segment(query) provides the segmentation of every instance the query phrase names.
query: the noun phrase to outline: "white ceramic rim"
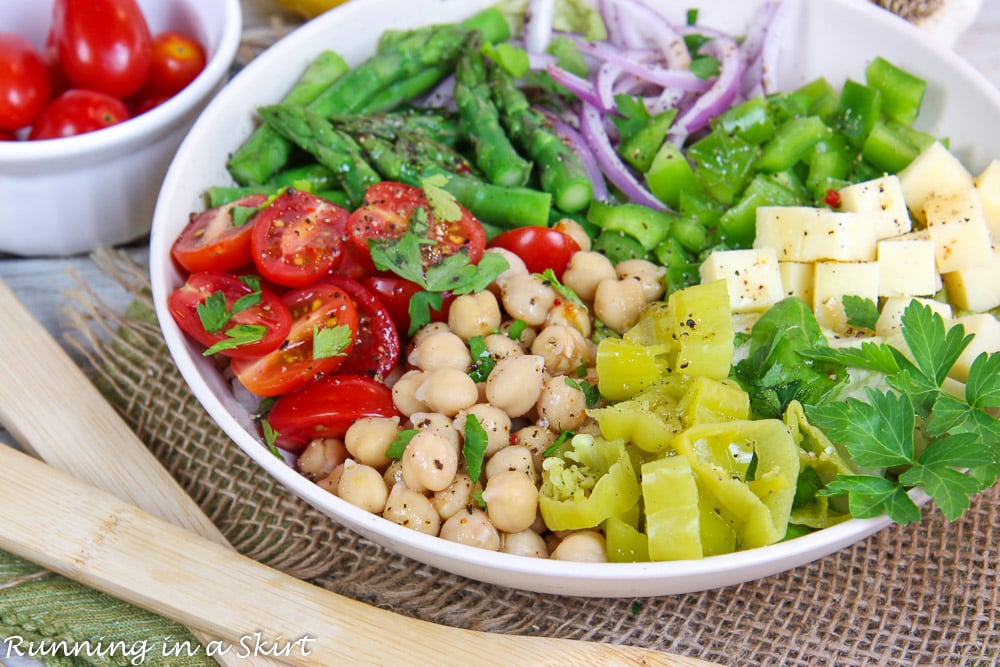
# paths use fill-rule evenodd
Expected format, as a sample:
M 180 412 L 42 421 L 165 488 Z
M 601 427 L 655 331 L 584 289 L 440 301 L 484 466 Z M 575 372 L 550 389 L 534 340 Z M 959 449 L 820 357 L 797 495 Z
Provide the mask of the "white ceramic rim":
M 827 556 L 860 541 L 891 524 L 889 518 L 851 519 L 829 528 L 775 545 L 697 560 L 641 563 L 572 563 L 510 555 L 457 544 L 408 529 L 353 506 L 313 484 L 269 452 L 236 415 L 240 408 L 234 400 L 220 401 L 196 362 L 200 354 L 175 325 L 164 304 L 176 278 L 167 252 L 150 255 L 153 296 L 166 343 L 182 375 L 210 415 L 239 447 L 269 474 L 306 502 L 371 540 L 405 556 L 476 580 L 542 593 L 583 596 L 620 597 L 678 594 L 719 588 L 773 575 Z M 257 72 L 278 66 L 294 42 L 333 32 L 335 26 L 364 25 L 367 10 L 380 0 L 353 0 L 304 25 L 255 59 L 227 87 L 231 95 Z M 902 31 L 910 39 L 924 42 L 928 50 L 981 91 L 1000 117 L 1000 91 L 955 54 L 925 39 L 917 28 L 867 2 L 852 0 L 824 0 L 824 4 L 836 5 L 890 31 Z M 162 200 L 172 191 L 185 159 L 195 150 L 201 126 L 211 126 L 216 117 L 225 114 L 226 90 L 205 109 L 182 145 L 165 179 L 153 224 L 151 248 L 168 249 L 172 239 L 162 238 L 173 221 L 159 219 Z M 465 14 L 492 3 L 485 0 L 469 0 Z M 914 497 L 923 504 L 925 495 L 915 492 Z M 806 6 L 810 0 L 798 0 Z
M 178 122 L 221 82 L 226 80 L 241 40 L 242 32 L 242 7 L 239 0 L 211 0 L 225 5 L 223 33 L 216 49 L 211 53 L 203 71 L 181 91 L 151 110 L 120 123 L 94 132 L 48 140 L 0 142 L 0 158 L 7 164 L 32 163 L 55 159 L 67 159 L 82 155 L 93 155 L 112 150 L 121 143 L 141 142 L 147 137 L 158 136 L 164 128 Z M 182 0 L 190 5 L 198 0 Z

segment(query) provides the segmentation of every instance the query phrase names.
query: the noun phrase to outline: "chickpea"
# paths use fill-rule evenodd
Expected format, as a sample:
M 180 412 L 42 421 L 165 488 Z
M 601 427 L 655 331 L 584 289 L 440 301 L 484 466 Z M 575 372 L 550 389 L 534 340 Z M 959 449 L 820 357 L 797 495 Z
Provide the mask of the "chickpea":
M 348 452 L 356 461 L 383 471 L 392 461 L 386 454 L 391 443 L 397 437 L 399 430 L 399 417 L 362 417 L 354 422 L 347 430 L 344 437 L 344 443 Z
M 454 479 L 458 468 L 458 452 L 449 438 L 443 433 L 435 429 L 419 430 L 407 444 L 402 457 L 402 472 L 403 480 L 408 487 L 416 491 L 439 491 L 448 487 Z
M 383 517 L 398 524 L 429 535 L 437 536 L 440 529 L 440 519 L 430 500 L 422 494 L 407 487 L 405 483 L 400 482 L 391 487 L 385 506 Z
M 514 434 L 512 442 L 513 446 L 524 446 L 531 452 L 534 462 L 536 470 L 540 468 L 543 453 L 557 440 L 557 434 L 547 428 L 538 425 L 532 424 L 517 430 Z
M 402 464 L 401 460 L 393 460 L 383 473 L 383 480 L 385 481 L 387 488 L 391 488 L 398 483 L 402 483 Z
M 452 418 L 441 413 L 435 412 L 421 412 L 410 415 L 410 421 L 414 429 L 420 430 L 431 429 L 436 430 L 447 436 L 450 441 L 457 452 L 461 446 L 461 435 L 454 427 Z
M 487 459 L 483 472 L 488 480 L 501 472 L 510 471 L 520 472 L 537 484 L 538 480 L 538 475 L 533 456 L 531 450 L 522 445 L 510 445 L 501 449 Z
M 432 497 L 432 504 L 443 519 L 448 519 L 460 510 L 472 503 L 472 496 L 474 483 L 467 473 L 460 472 L 455 477 L 450 485 L 445 489 L 435 492 Z
M 623 333 L 634 325 L 646 303 L 643 293 L 643 288 L 637 280 L 626 280 L 608 279 L 600 282 L 597 287 L 594 299 L 594 315 L 613 330 L 619 333 Z
M 540 356 L 531 354 L 500 360 L 491 372 L 486 382 L 486 393 L 489 403 L 499 408 L 512 417 L 522 416 L 532 409 L 541 391 L 544 367 L 544 360 Z
M 547 546 L 543 538 L 535 530 L 528 529 L 514 533 L 502 533 L 500 537 L 500 552 L 529 557 L 548 558 L 549 554 Z
M 558 433 L 564 431 L 574 431 L 583 424 L 586 418 L 586 396 L 576 383 L 569 383 L 566 376 L 556 376 L 545 380 L 537 405 L 539 420 L 539 425 L 544 426 Z
M 545 327 L 556 325 L 571 327 L 577 330 L 586 338 L 590 337 L 592 330 L 592 325 L 589 313 L 586 308 L 573 301 L 561 301 L 546 314 Z
M 417 330 L 411 338 L 410 341 L 411 346 L 415 346 L 419 344 L 428 336 L 435 333 L 451 331 L 450 330 L 446 322 L 430 322 Z
M 460 412 L 454 420 L 454 428 L 464 436 L 466 419 L 468 415 L 474 415 L 487 435 L 487 447 L 484 456 L 489 457 L 501 449 L 509 445 L 511 428 L 511 420 L 507 413 L 500 408 L 488 403 L 478 403 Z
M 512 275 L 504 284 L 502 290 L 502 300 L 504 308 L 511 317 L 522 320 L 529 326 L 536 326 L 544 323 L 546 314 L 551 308 L 557 297 L 556 292 L 547 281 L 534 274 L 525 273 Z
M 571 218 L 563 218 L 554 225 L 555 229 L 564 233 L 571 237 L 577 244 L 581 251 L 589 251 L 593 245 L 590 237 L 582 226 L 576 221 Z
M 469 350 L 464 340 L 451 331 L 442 331 L 438 330 L 428 334 L 415 345 L 409 354 L 407 360 L 410 364 L 424 371 L 432 371 L 444 368 L 453 368 L 465 371 L 469 368 L 472 360 Z
M 584 562 L 607 562 L 606 545 L 605 539 L 599 532 L 591 530 L 581 530 L 567 534 L 551 553 L 551 559 Z
M 349 458 L 344 464 L 337 487 L 337 495 L 349 503 L 374 514 L 381 514 L 384 510 L 388 495 L 388 488 L 379 471 L 368 465 L 357 463 Z
M 493 333 L 484 337 L 484 343 L 492 358 L 497 360 L 524 354 L 524 349 L 521 344 L 517 341 L 504 334 L 497 334 Z
M 574 292 L 585 302 L 593 302 L 597 286 L 602 280 L 618 278 L 614 266 L 608 258 L 599 252 L 588 251 L 575 252 L 562 276 L 562 283 Z
M 522 472 L 509 470 L 500 472 L 488 480 L 482 495 L 487 507 L 487 513 L 494 526 L 505 532 L 517 532 L 529 528 L 534 522 L 538 509 L 538 489 L 533 480 Z
M 335 438 L 320 438 L 310 442 L 298 457 L 297 465 L 299 472 L 309 479 L 315 481 L 326 477 L 348 457 L 348 452 L 342 440 Z
M 321 488 L 332 494 L 336 495 L 338 490 L 340 480 L 346 466 L 342 463 L 334 468 L 329 475 L 317 481 L 316 484 Z
M 408 416 L 414 413 L 428 411 L 428 405 L 417 397 L 415 393 L 429 373 L 415 369 L 402 374 L 392 387 L 392 395 L 395 406 L 402 414 Z
M 659 300 L 665 292 L 664 278 L 666 274 L 665 268 L 643 259 L 632 259 L 621 262 L 615 267 L 617 275 L 620 280 L 626 280 L 633 279 L 639 282 L 642 288 L 643 297 L 647 303 Z
M 540 356 L 543 360 L 545 368 L 548 372 L 555 374 L 574 374 L 581 365 L 586 363 L 587 349 L 587 341 L 577 329 L 561 325 L 554 325 L 547 327 L 541 331 L 533 343 L 531 349 L 532 354 Z
M 508 262 L 508 268 L 499 275 L 490 286 L 491 291 L 495 293 L 499 293 L 508 279 L 514 275 L 528 273 L 527 267 L 521 258 L 513 252 L 503 248 L 487 248 L 484 252 L 497 254 L 503 257 Z
M 476 336 L 484 336 L 499 327 L 501 323 L 501 314 L 499 304 L 495 295 L 489 291 L 484 291 L 479 293 L 460 295 L 454 299 L 449 309 L 448 324 L 452 331 L 460 338 L 465 341 Z
M 456 368 L 440 368 L 426 374 L 423 380 L 414 393 L 414 397 L 428 406 L 432 410 L 454 417 L 461 409 L 467 408 L 476 403 L 479 397 L 479 390 L 474 380 L 465 372 Z
M 448 518 L 442 526 L 439 537 L 458 543 L 494 551 L 500 550 L 500 536 L 496 528 L 491 522 L 486 513 L 481 510 L 470 505 Z
M 515 339 L 511 339 L 519 343 L 524 350 L 530 349 L 532 343 L 537 335 L 537 331 L 534 327 L 526 326 L 522 320 L 520 323 L 522 326 L 519 336 Z M 499 331 L 510 338 L 510 332 L 516 320 L 508 320 L 499 326 Z

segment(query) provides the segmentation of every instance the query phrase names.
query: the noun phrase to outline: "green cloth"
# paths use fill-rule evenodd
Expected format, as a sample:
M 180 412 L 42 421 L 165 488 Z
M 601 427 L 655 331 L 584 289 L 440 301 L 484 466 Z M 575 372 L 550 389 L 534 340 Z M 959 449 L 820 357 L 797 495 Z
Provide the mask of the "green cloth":
M 26 655 L 52 667 L 76 667 L 142 665 L 146 666 L 197 667 L 216 665 L 189 630 L 181 625 L 55 574 L 46 571 L 35 564 L 0 550 L 0 636 L 7 638 Z M 67 651 L 53 656 L 53 648 L 66 647 Z M 6 655 L 0 652 L 0 663 Z

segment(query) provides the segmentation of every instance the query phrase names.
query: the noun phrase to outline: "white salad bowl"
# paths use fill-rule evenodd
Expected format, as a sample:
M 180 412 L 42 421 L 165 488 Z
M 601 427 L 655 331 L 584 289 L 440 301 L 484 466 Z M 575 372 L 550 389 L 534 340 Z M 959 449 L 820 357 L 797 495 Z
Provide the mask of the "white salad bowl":
M 174 323 L 166 307 L 167 295 L 184 280 L 170 260 L 170 246 L 187 221 L 190 212 L 205 208 L 203 196 L 208 186 L 230 184 L 225 161 L 257 124 L 256 107 L 278 101 L 317 52 L 333 46 L 353 65 L 371 53 L 380 31 L 461 19 L 490 4 L 490 0 L 354 0 L 304 25 L 246 66 L 205 110 L 178 151 L 163 184 L 154 217 L 151 244 L 151 275 L 155 302 L 166 341 L 181 373 L 205 408 L 232 439 L 269 474 L 301 498 L 344 525 L 405 556 L 476 580 L 543 593 L 589 596 L 623 597 L 674 594 L 724 587 L 785 571 L 838 551 L 888 526 L 888 518 L 854 519 L 808 535 L 766 547 L 690 561 L 634 563 L 584 563 L 529 558 L 484 550 L 424 535 L 357 508 L 318 487 L 275 456 L 261 443 L 245 407 L 234 396 L 226 380 Z M 912 25 L 864 1 L 794 1 L 779 60 L 780 71 L 771 73 L 781 89 L 791 89 L 822 75 L 837 87 L 847 78 L 862 80 L 865 65 L 877 54 L 927 79 L 929 84 L 918 127 L 950 139 L 952 150 L 975 172 L 1000 153 L 1000 92 L 961 59 L 932 43 Z M 690 7 L 700 8 L 699 23 L 740 35 L 760 1 L 700 0 L 648 0 L 680 23 Z

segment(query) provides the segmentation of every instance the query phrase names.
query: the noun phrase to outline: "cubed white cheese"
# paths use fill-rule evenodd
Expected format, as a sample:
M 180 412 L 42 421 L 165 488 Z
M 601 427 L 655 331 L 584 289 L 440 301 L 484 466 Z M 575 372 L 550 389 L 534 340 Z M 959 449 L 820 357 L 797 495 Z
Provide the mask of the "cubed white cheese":
M 1000 307 L 1000 254 L 995 247 L 991 257 L 986 263 L 943 274 L 943 282 L 947 290 L 948 298 L 955 307 L 960 309 L 981 312 Z
M 936 266 L 935 244 L 929 239 L 919 239 L 904 237 L 896 237 L 878 241 L 877 260 L 879 268 L 878 295 L 887 297 L 913 295 L 926 296 L 935 294 L 941 288 L 941 279 Z
M 847 317 L 844 310 L 842 298 L 848 294 L 878 302 L 878 280 L 879 270 L 877 262 L 817 262 L 814 268 L 815 272 L 813 291 L 813 310 L 821 327 L 840 333 L 848 331 Z
M 980 196 L 987 225 L 991 232 L 994 241 L 1000 242 L 1000 159 L 994 159 L 975 179 L 975 185 Z
M 935 142 L 926 148 L 906 167 L 898 175 L 905 199 L 912 216 L 919 221 L 924 222 L 924 201 L 934 195 L 958 192 L 974 186 L 974 179 L 959 159 L 939 142 Z
M 802 261 L 802 250 L 806 221 L 814 215 L 815 208 L 799 206 L 759 206 L 756 211 L 756 230 L 753 248 L 774 248 L 780 261 Z
M 991 239 L 977 192 L 974 187 L 949 194 L 933 195 L 925 199 L 924 206 L 928 233 L 935 246 L 937 267 L 941 274 L 976 266 L 988 262 L 992 254 Z
M 959 317 L 954 321 L 963 325 L 967 334 L 974 334 L 974 338 L 953 366 L 950 376 L 962 382 L 967 382 L 971 366 L 976 357 L 982 353 L 994 353 L 1000 351 L 1000 321 L 990 314 L 981 313 Z
M 776 250 L 771 248 L 713 251 L 698 268 L 702 283 L 725 279 L 729 292 L 731 310 L 735 313 L 764 311 L 784 297 Z
M 801 261 L 823 261 L 827 260 L 848 262 L 869 261 L 876 259 L 877 240 L 876 226 L 864 214 L 832 211 L 827 209 L 815 209 L 816 213 L 805 222 Z
M 841 211 L 867 214 L 877 225 L 876 235 L 878 239 L 896 236 L 911 231 L 912 224 L 900 180 L 897 175 L 885 175 L 878 178 L 846 186 L 839 190 Z
M 876 335 L 883 337 L 890 337 L 900 332 L 902 327 L 901 321 L 902 315 L 906 308 L 913 300 L 926 305 L 947 320 L 952 319 L 953 311 L 949 304 L 931 299 L 906 296 L 894 296 L 884 300 L 875 329 Z
M 807 303 L 812 305 L 813 297 L 814 264 L 806 262 L 791 262 L 779 261 L 779 270 L 781 275 L 783 291 L 786 297 L 799 297 Z

